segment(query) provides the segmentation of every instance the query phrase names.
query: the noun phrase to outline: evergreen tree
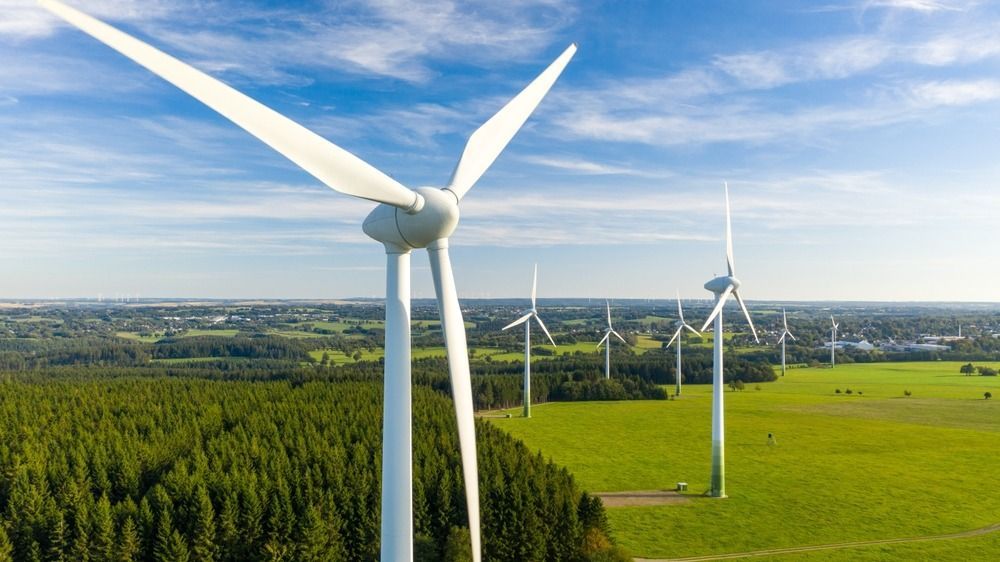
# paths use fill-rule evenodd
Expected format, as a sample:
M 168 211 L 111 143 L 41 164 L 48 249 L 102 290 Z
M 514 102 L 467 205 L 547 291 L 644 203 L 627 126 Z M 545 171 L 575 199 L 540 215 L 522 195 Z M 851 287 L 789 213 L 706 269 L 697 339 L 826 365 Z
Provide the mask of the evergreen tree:
M 38 541 L 32 538 L 30 541 L 28 549 L 28 553 L 25 559 L 25 562 L 42 562 L 42 552 L 41 546 Z
M 156 562 L 177 562 L 175 556 L 177 555 L 174 537 L 176 533 L 173 527 L 172 518 L 169 511 L 163 510 L 158 518 L 155 542 L 153 550 L 153 557 Z
M 47 540 L 48 546 L 46 550 L 45 560 L 48 562 L 65 562 L 66 536 L 66 531 L 65 518 L 62 511 L 57 510 L 52 517 L 47 534 Z M 0 561 L 2 561 L 2 556 L 0 556 Z
M 152 556 L 155 543 L 156 532 L 155 517 L 152 508 L 151 503 L 147 497 L 143 497 L 139 504 L 138 523 L 138 530 L 141 535 L 140 548 L 141 558 L 148 559 Z
M 185 538 L 175 529 L 171 534 L 165 548 L 156 562 L 190 562 L 190 553 Z
M 93 529 L 91 535 L 91 548 L 92 560 L 95 562 L 113 562 L 114 530 L 114 526 L 111 513 L 111 506 L 107 496 L 102 494 L 95 507 L 93 518 Z
M 461 527 L 453 526 L 450 530 L 443 551 L 442 562 L 468 562 L 472 560 L 471 540 L 469 530 L 465 527 Z
M 327 528 L 318 509 L 311 505 L 306 510 L 304 517 L 300 525 L 297 538 L 298 548 L 298 559 L 302 562 L 322 562 L 332 559 L 329 552 L 329 536 Z
M 0 522 L 0 562 L 13 562 L 13 547 L 6 530 L 5 526 Z
M 222 507 L 219 517 L 219 526 L 218 530 L 220 551 L 222 555 L 220 558 L 225 562 L 232 562 L 238 560 L 237 553 L 237 549 L 240 533 L 238 518 L 238 502 L 232 495 L 228 495 L 223 498 Z
M 139 558 L 141 551 L 140 538 L 139 533 L 132 518 L 127 516 L 121 526 L 118 540 L 116 545 L 115 562 L 136 562 Z
M 200 486 L 196 494 L 196 502 L 192 557 L 195 562 L 213 562 L 216 557 L 216 536 L 215 515 L 211 500 L 205 486 Z

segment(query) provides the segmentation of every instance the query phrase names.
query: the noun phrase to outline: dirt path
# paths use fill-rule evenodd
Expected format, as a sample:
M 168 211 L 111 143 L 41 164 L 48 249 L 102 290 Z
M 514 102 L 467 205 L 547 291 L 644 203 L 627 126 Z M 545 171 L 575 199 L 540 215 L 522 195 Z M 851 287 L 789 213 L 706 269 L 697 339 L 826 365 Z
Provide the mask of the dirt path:
M 686 562 L 724 560 L 780 555 L 785 554 L 859 547 L 873 545 L 926 542 L 933 541 L 974 537 L 984 535 L 1000 531 L 1000 522 L 986 527 L 956 533 L 918 537 L 849 542 L 832 544 L 781 548 L 737 553 L 722 554 L 666 559 L 656 559 L 636 558 L 635 562 Z
M 655 490 L 645 490 L 641 491 L 601 492 L 592 494 L 602 499 L 604 506 L 609 508 L 662 505 L 686 503 L 691 502 L 690 498 L 682 495 L 675 491 Z

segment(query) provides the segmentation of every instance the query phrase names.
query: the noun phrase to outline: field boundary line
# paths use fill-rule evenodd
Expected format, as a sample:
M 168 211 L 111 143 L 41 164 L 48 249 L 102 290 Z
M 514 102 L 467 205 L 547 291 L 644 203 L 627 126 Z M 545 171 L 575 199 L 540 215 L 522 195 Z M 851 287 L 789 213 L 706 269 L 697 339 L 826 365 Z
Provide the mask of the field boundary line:
M 954 533 L 916 537 L 859 541 L 818 545 L 779 548 L 744 552 L 674 558 L 634 558 L 635 562 L 689 562 L 723 560 L 769 556 L 826 550 L 843 549 L 876 545 L 926 542 L 953 539 L 967 538 L 985 535 L 1000 531 L 1000 522 L 985 527 Z

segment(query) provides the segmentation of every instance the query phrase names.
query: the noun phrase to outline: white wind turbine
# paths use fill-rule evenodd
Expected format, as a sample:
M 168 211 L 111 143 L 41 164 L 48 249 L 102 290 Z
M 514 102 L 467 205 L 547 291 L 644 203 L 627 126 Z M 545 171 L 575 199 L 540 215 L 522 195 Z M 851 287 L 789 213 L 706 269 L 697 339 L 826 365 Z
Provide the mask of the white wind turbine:
M 728 186 L 724 183 L 725 195 L 726 225 L 725 231 L 726 245 L 727 276 L 719 276 L 707 282 L 704 287 L 716 295 L 717 304 L 701 329 L 702 333 L 714 321 L 713 378 L 712 441 L 712 469 L 710 494 L 714 497 L 725 497 L 724 440 L 723 353 L 724 342 L 723 333 L 722 311 L 730 295 L 734 296 L 748 323 L 756 341 L 758 341 L 755 329 L 745 304 L 739 293 L 740 281 L 735 277 Z
M 790 332 L 788 327 L 786 314 L 784 308 L 782 309 L 783 325 L 783 331 L 778 341 L 781 345 L 781 372 L 784 377 L 786 370 L 786 336 L 791 338 L 794 342 L 796 338 Z
M 831 314 L 831 368 L 835 367 L 835 357 L 836 343 L 837 331 L 839 327 L 839 324 L 835 322 L 834 318 Z
M 616 336 L 619 340 L 628 345 L 625 339 L 613 329 L 611 321 L 610 308 L 609 301 L 606 300 L 607 318 L 607 326 L 604 336 L 597 345 L 597 349 L 599 349 L 603 343 L 605 346 L 605 371 L 606 379 L 610 379 L 610 336 L 612 335 Z
M 576 52 L 572 44 L 543 73 L 471 135 L 446 187 L 409 189 L 356 156 L 232 88 L 165 53 L 56 0 L 38 0 L 43 7 L 191 95 L 277 151 L 335 191 L 380 203 L 363 222 L 364 232 L 384 245 L 387 256 L 382 485 L 381 560 L 410 562 L 413 557 L 410 300 L 410 251 L 419 248 L 427 248 L 441 317 L 457 419 L 473 557 L 476 562 L 481 559 L 478 480 L 474 418 L 466 338 L 448 251 L 448 240 L 459 221 L 459 202 L 491 165 L 536 108 Z
M 537 312 L 536 305 L 537 271 L 537 264 L 535 264 L 531 293 L 531 309 L 525 314 L 513 322 L 501 329 L 505 330 L 521 324 L 525 324 L 524 354 L 525 352 L 524 367 L 523 390 L 523 417 L 530 418 L 530 408 L 531 404 L 530 385 L 530 321 L 533 317 L 537 322 L 554 347 L 556 345 Z
M 685 328 L 689 330 L 695 335 L 700 336 L 699 332 L 685 322 L 683 315 L 681 303 L 678 292 L 677 296 L 678 314 L 679 321 L 676 324 L 677 328 L 666 347 L 668 347 L 677 339 L 676 356 L 676 373 L 675 377 L 676 385 L 675 395 L 681 395 L 682 385 L 682 339 L 680 336 Z

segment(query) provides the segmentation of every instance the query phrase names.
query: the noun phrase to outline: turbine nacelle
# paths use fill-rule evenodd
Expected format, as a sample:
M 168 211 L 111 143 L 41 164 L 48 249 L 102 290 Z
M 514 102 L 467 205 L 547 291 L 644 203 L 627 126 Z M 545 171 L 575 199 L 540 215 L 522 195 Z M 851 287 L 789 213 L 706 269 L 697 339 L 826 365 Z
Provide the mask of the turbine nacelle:
M 420 198 L 416 210 L 406 211 L 392 205 L 380 204 L 368 215 L 363 224 L 363 231 L 370 237 L 386 245 L 401 250 L 407 250 L 427 247 L 434 242 L 451 236 L 459 223 L 459 210 L 456 196 L 451 191 L 428 187 L 423 187 L 415 190 Z
M 704 288 L 718 295 L 724 293 L 730 286 L 735 292 L 740 286 L 740 281 L 736 278 L 732 276 L 720 276 L 711 280 L 704 284 Z

